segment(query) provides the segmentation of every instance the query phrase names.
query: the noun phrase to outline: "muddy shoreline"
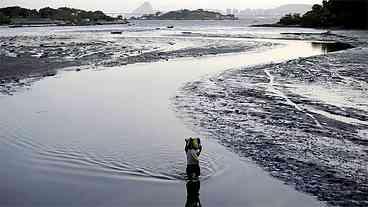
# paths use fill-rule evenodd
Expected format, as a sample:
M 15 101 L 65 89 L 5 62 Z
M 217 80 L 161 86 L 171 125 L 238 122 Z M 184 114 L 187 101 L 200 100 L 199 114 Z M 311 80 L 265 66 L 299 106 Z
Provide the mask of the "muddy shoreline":
M 258 50 L 272 47 L 277 45 L 267 42 L 256 42 L 251 39 L 298 40 L 339 42 L 354 46 L 363 44 L 358 38 L 332 33 L 311 33 L 305 34 L 291 33 L 279 34 L 282 36 L 268 35 L 259 35 L 254 36 L 240 35 L 228 35 L 185 32 L 180 34 L 163 37 L 128 37 L 117 35 L 105 34 L 101 32 L 91 34 L 85 33 L 76 33 L 45 35 L 5 36 L 0 38 L 0 60 L 1 64 L 0 75 L 0 93 L 11 95 L 19 88 L 25 85 L 29 85 L 29 79 L 38 79 L 44 77 L 56 75 L 58 70 L 73 66 L 77 71 L 88 68 L 124 66 L 124 65 L 147 62 L 167 61 L 171 59 L 186 57 L 197 57 L 230 53 L 236 53 L 254 50 Z
M 264 65 L 227 71 L 214 77 L 186 84 L 178 93 L 174 100 L 174 104 L 179 115 L 189 125 L 200 131 L 207 133 L 224 145 L 235 151 L 238 155 L 250 158 L 275 177 L 303 192 L 309 193 L 334 206 L 368 206 L 368 200 L 368 152 L 367 148 L 368 144 L 367 136 L 368 128 L 368 96 L 367 92 L 368 86 L 367 60 L 368 50 L 365 43 L 358 46 L 364 39 L 351 38 L 347 43 L 357 46 L 356 48 L 314 57 L 302 58 L 281 63 Z
M 277 45 L 273 43 L 254 41 L 251 39 L 292 40 L 301 40 L 331 42 L 335 42 L 348 45 L 346 47 L 367 44 L 358 38 L 334 33 L 282 33 L 279 35 L 255 35 L 215 34 L 184 32 L 179 34 L 160 37 L 134 37 L 106 34 L 102 32 L 93 33 L 91 38 L 91 34 L 74 32 L 65 34 L 4 36 L 0 38 L 0 60 L 1 64 L 0 75 L 0 93 L 10 95 L 25 85 L 29 85 L 32 80 L 56 75 L 58 70 L 70 67 L 74 67 L 76 71 L 100 67 L 113 67 L 131 64 L 148 62 L 167 61 L 173 59 L 187 57 L 199 57 L 203 56 L 242 52 L 270 48 Z
M 88 68 L 124 66 L 124 65 L 147 62 L 167 61 L 173 59 L 187 57 L 197 57 L 230 53 L 235 53 L 271 47 L 276 45 L 271 43 L 235 40 L 202 39 L 167 37 L 128 37 L 111 35 L 106 38 L 103 33 L 98 33 L 98 36 L 92 38 L 82 33 L 83 34 L 60 35 L 30 36 L 20 36 L 0 37 L 0 58 L 1 64 L 0 75 L 0 93 L 11 95 L 16 89 L 14 88 L 27 84 L 29 78 L 39 78 L 56 75 L 58 70 L 73 66 L 77 71 Z
M 332 54 L 294 60 L 283 63 L 266 65 L 225 72 L 217 77 L 187 84 L 178 95 L 175 102 L 179 113 L 183 115 L 187 122 L 210 134 L 224 145 L 235 150 L 240 156 L 250 157 L 272 175 L 294 186 L 297 190 L 315 195 L 321 200 L 340 206 L 366 206 L 368 197 L 367 164 L 367 128 L 365 124 L 368 116 L 366 106 L 358 100 L 347 106 L 326 102 L 309 94 L 302 94 L 311 86 L 315 86 L 317 91 L 327 87 L 331 89 L 338 87 L 349 101 L 357 98 L 349 96 L 350 91 L 366 94 L 367 50 L 361 46 L 367 43 L 358 38 L 347 35 L 333 34 L 326 37 L 321 35 L 285 34 L 281 37 L 274 37 L 270 39 L 286 39 L 320 41 L 338 41 L 362 47 Z M 29 86 L 27 79 L 37 79 L 47 76 L 53 76 L 59 70 L 69 66 L 76 66 L 74 70 L 80 70 L 82 65 L 91 68 L 98 66 L 109 67 L 145 62 L 163 61 L 181 57 L 191 57 L 248 51 L 274 45 L 241 40 L 220 41 L 215 38 L 237 38 L 233 35 L 201 35 L 213 39 L 197 40 L 173 37 L 157 38 L 118 37 L 85 39 L 81 37 L 72 37 L 60 35 L 0 37 L 1 48 L 0 55 L 2 68 L 0 74 L 0 92 L 9 95 L 15 92 L 17 87 Z M 252 37 L 239 36 L 238 38 L 269 38 L 268 36 Z
M 201 204 L 208 206 L 240 206 L 257 207 L 261 206 L 306 207 L 325 207 L 325 202 L 320 202 L 311 196 L 297 191 L 270 176 L 258 166 L 228 150 L 216 142 L 186 127 L 173 111 L 170 99 L 180 86 L 191 80 L 243 65 L 245 60 L 249 66 L 272 60 L 276 61 L 322 53 L 313 49 L 309 42 L 282 41 L 287 45 L 267 50 L 201 58 L 188 58 L 145 64 L 127 65 L 124 69 L 88 70 L 77 72 L 63 72 L 54 77 L 46 78 L 32 85 L 32 90 L 16 93 L 12 96 L 4 96 L 0 97 L 2 120 L 0 126 L 2 133 L 0 150 L 2 161 L 1 181 L 0 191 L 5 192 L 0 199 L 8 206 L 36 205 L 49 206 L 115 206 L 123 204 L 129 206 L 184 206 L 186 202 L 185 169 L 186 160 L 183 151 L 184 138 L 195 136 L 201 137 L 205 148 L 201 157 L 201 168 L 202 174 L 200 194 Z M 294 53 L 293 48 L 301 49 Z

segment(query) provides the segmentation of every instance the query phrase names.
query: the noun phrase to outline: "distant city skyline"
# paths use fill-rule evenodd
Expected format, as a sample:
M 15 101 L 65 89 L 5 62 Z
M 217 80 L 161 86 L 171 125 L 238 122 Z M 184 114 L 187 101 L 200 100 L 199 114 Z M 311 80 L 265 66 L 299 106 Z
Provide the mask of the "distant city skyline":
M 160 10 L 164 11 L 181 9 L 185 8 L 192 9 L 197 9 L 201 8 L 206 9 L 219 9 L 225 12 L 227 8 L 242 10 L 248 8 L 257 9 L 267 9 L 286 4 L 310 4 L 321 3 L 323 0 L 300 0 L 296 2 L 295 0 L 256 0 L 258 1 L 250 0 L 187 0 L 183 1 L 173 0 L 149 0 L 155 10 Z M 105 1 L 97 0 L 32 0 L 0 0 L 0 7 L 15 6 L 19 6 L 28 8 L 37 9 L 49 6 L 50 7 L 70 7 L 89 10 L 101 10 L 105 12 L 130 12 L 138 7 L 146 1 L 142 0 L 103 0 Z

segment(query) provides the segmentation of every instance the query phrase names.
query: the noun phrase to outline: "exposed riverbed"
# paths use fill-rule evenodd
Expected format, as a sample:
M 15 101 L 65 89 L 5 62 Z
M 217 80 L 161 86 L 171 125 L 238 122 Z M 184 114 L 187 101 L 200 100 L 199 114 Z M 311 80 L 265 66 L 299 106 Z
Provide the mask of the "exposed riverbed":
M 60 31 L 56 35 L 52 32 L 39 35 L 39 31 L 15 35 L 12 30 L 2 37 L 2 58 L 20 60 L 19 64 L 26 73 L 5 75 L 7 79 L 1 83 L 0 112 L 2 118 L 0 122 L 0 158 L 2 165 L 0 169 L 0 205 L 5 206 L 65 206 L 184 206 L 186 202 L 184 139 L 190 136 L 199 136 L 203 140 L 204 150 L 201 160 L 202 173 L 200 195 L 201 206 L 326 206 L 316 198 L 295 190 L 293 186 L 272 177 L 255 163 L 241 154 L 241 145 L 231 142 L 223 142 L 238 131 L 231 130 L 224 136 L 204 130 L 209 122 L 202 122 L 208 114 L 202 113 L 209 108 L 197 103 L 197 97 L 190 94 L 176 96 L 177 90 L 191 82 L 201 87 L 202 81 L 222 73 L 228 69 L 232 71 L 261 64 L 277 63 L 297 58 L 325 54 L 323 47 L 311 44 L 317 37 L 310 41 L 270 39 L 253 39 L 219 35 L 212 37 L 181 37 L 184 31 L 219 33 L 246 33 L 253 29 L 237 27 L 227 28 L 183 27 L 173 31 L 156 31 L 152 29 L 136 28 L 121 36 L 116 36 L 109 33 L 117 28 L 107 29 L 97 27 L 94 31 L 85 27 L 77 31 Z M 277 94 L 289 95 L 275 86 L 278 79 L 271 69 L 264 68 L 262 74 L 256 74 L 257 80 L 264 81 L 260 84 Z M 31 66 L 29 60 L 37 60 L 40 65 L 44 61 L 57 72 L 50 74 L 47 69 L 45 75 L 27 71 L 27 66 Z M 179 100 L 181 106 L 194 106 L 193 110 L 199 112 L 188 120 L 182 112 L 178 113 L 172 103 Z M 310 112 L 308 117 L 318 119 L 316 112 Z M 257 36 L 265 33 L 270 36 L 270 31 L 257 31 Z M 128 65 L 125 58 L 135 58 Z M 215 120 L 216 128 L 224 129 Z M 286 31 L 271 31 L 272 35 Z M 366 135 L 363 129 L 359 134 Z M 295 90 L 304 90 L 295 86 Z M 70 67 L 68 62 L 77 67 Z M 183 115 L 187 121 L 183 123 Z M 222 118 L 222 113 L 217 116 Z
M 278 64 L 269 64 L 227 71 L 219 75 L 186 84 L 177 96 L 175 101 L 178 110 L 185 120 L 192 125 L 216 138 L 227 147 L 235 149 L 240 156 L 249 157 L 274 176 L 293 186 L 298 190 L 312 194 L 336 206 L 368 206 L 368 159 L 367 152 L 368 108 L 367 61 L 368 51 L 363 44 L 357 48 L 325 55 L 298 59 Z
M 0 112 L 5 119 L 0 120 L 1 133 L 0 137 L 1 145 L 0 150 L 2 165 L 0 172 L 1 176 L 0 197 L 1 204 L 5 206 L 75 205 L 104 206 L 126 205 L 133 206 L 184 206 L 186 201 L 186 190 L 184 178 L 185 166 L 185 156 L 183 150 L 184 138 L 191 136 L 201 136 L 204 143 L 204 152 L 201 158 L 202 175 L 200 197 L 203 206 L 237 206 L 241 205 L 254 206 L 324 206 L 314 198 L 300 193 L 269 176 L 250 161 L 240 159 L 237 155 L 223 147 L 210 137 L 186 127 L 172 109 L 171 100 L 177 89 L 188 81 L 193 81 L 205 75 L 215 74 L 229 68 L 234 68 L 246 64 L 250 65 L 299 57 L 319 54 L 323 51 L 311 47 L 311 42 L 293 41 L 274 42 L 285 46 L 257 52 L 253 51 L 239 54 L 185 59 L 152 63 L 145 63 L 127 66 L 122 69 L 118 67 L 100 70 L 66 71 L 33 83 L 29 90 L 14 91 L 13 96 L 4 95 L 0 97 Z M 291 52 L 290 48 L 299 48 L 298 52 Z

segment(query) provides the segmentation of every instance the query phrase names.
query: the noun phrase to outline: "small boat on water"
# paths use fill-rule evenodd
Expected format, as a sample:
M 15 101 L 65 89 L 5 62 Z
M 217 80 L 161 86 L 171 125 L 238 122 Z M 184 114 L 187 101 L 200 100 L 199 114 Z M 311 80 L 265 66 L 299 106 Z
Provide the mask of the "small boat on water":
M 174 28 L 174 26 L 170 25 L 168 26 L 166 27 L 171 29 L 172 28 Z

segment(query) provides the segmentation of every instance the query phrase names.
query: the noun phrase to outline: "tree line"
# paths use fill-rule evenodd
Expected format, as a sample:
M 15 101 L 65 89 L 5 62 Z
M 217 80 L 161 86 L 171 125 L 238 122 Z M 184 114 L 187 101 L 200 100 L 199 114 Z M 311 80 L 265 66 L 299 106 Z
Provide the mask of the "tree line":
M 12 19 L 17 18 L 46 18 L 54 20 L 61 20 L 67 23 L 71 23 L 78 24 L 84 20 L 88 19 L 95 22 L 100 20 L 107 21 L 112 21 L 116 19 L 106 15 L 101 11 L 86 11 L 78 9 L 64 7 L 56 9 L 48 7 L 40 9 L 41 10 L 31 9 L 22 8 L 17 6 L 13 7 L 0 8 L 0 24 L 10 24 Z
M 321 5 L 317 4 L 313 5 L 312 10 L 307 12 L 303 15 L 297 14 L 288 14 L 280 19 L 279 24 L 286 25 L 299 25 L 305 27 L 309 27 L 330 28 L 334 27 L 338 28 L 355 29 L 368 29 L 368 0 L 324 0 Z

